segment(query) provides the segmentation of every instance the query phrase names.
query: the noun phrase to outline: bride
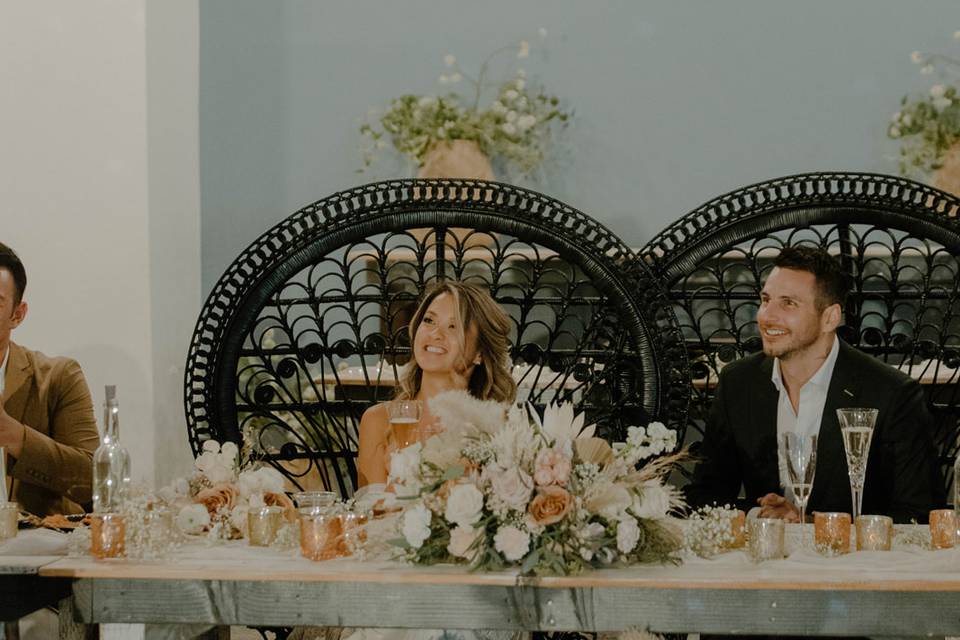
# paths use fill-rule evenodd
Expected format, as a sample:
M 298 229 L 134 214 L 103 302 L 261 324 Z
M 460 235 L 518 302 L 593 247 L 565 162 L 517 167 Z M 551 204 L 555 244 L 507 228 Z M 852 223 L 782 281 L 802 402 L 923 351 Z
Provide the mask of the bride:
M 510 319 L 485 289 L 477 285 L 447 280 L 428 290 L 415 312 L 409 326 L 409 335 L 413 346 L 411 359 L 401 375 L 396 400 L 418 400 L 421 407 L 420 426 L 428 430 L 438 428 L 437 419 L 431 414 L 428 400 L 447 391 L 462 390 L 479 399 L 511 404 L 515 400 L 517 388 L 510 371 L 509 348 Z M 387 403 L 380 403 L 368 409 L 362 417 L 359 428 L 358 483 L 359 487 L 386 482 L 389 465 L 389 419 Z

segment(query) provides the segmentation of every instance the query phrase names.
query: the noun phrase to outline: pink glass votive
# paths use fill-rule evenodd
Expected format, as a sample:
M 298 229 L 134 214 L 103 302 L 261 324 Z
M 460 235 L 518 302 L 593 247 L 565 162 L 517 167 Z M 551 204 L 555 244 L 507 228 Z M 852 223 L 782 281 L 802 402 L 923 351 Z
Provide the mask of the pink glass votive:
M 343 530 L 340 515 L 318 508 L 300 509 L 299 515 L 300 521 L 300 540 L 301 554 L 309 559 L 318 561 L 332 559 L 338 557 L 343 536 Z
M 953 509 L 939 509 L 930 511 L 929 516 L 929 524 L 931 535 L 931 546 L 935 549 L 942 549 L 954 547 L 956 543 L 957 529 L 957 524 L 956 515 Z
M 889 551 L 892 545 L 893 531 L 893 521 L 891 517 L 880 515 L 862 515 L 856 519 L 856 550 Z
M 96 559 L 123 557 L 125 553 L 125 521 L 122 515 L 114 513 L 93 513 L 91 517 L 91 555 Z
M 851 527 L 851 517 L 849 513 L 829 512 L 815 512 L 814 518 L 815 547 L 819 553 L 830 556 L 849 553 L 850 549 Z
M 14 502 L 0 502 L 0 542 L 15 537 L 18 529 L 18 503 Z

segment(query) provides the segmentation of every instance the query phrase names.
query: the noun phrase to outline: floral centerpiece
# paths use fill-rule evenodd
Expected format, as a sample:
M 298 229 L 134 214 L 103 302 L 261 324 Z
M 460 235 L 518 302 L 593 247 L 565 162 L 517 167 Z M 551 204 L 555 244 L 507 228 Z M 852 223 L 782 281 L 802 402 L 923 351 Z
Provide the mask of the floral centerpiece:
M 504 54 L 515 53 L 517 60 L 529 57 L 530 45 L 525 39 L 517 45 L 498 49 L 483 62 L 477 75 L 471 76 L 461 69 L 455 56 L 449 54 L 444 57 L 445 71 L 437 81 L 447 87 L 470 86 L 466 96 L 454 89 L 445 93 L 424 95 L 406 94 L 393 99 L 379 118 L 374 114 L 359 129 L 366 143 L 362 149 L 366 168 L 373 163 L 379 151 L 391 143 L 396 150 L 412 159 L 422 168 L 431 153 L 450 150 L 457 141 L 467 141 L 476 145 L 485 156 L 503 162 L 507 171 L 528 175 L 541 164 L 550 142 L 554 124 L 566 122 L 571 114 L 560 106 L 559 98 L 530 83 L 523 68 L 517 68 L 510 77 L 498 84 L 491 84 L 487 77 L 492 61 Z M 495 87 L 492 100 L 484 102 L 487 92 Z M 545 38 L 546 31 L 541 28 L 540 35 Z
M 541 421 L 534 412 L 478 400 L 462 392 L 451 392 L 430 400 L 430 409 L 445 428 L 441 434 L 397 452 L 391 459 L 390 480 L 399 496 L 411 500 L 400 519 L 402 537 L 394 541 L 412 562 L 424 564 L 443 562 L 469 563 L 471 567 L 485 571 L 517 566 L 525 574 L 573 574 L 588 568 L 632 563 L 676 561 L 682 537 L 666 517 L 683 504 L 677 491 L 661 482 L 678 455 L 667 455 L 638 468 L 640 461 L 675 449 L 676 434 L 659 423 L 628 429 L 629 438 L 623 447 L 613 448 L 604 440 L 593 436 L 594 427 L 584 427 L 584 415 L 575 415 L 570 405 L 548 407 Z
M 175 512 L 175 523 L 180 530 L 188 534 L 205 534 L 212 538 L 232 539 L 244 537 L 246 528 L 246 514 L 251 507 L 264 506 L 281 506 L 288 522 L 296 521 L 296 512 L 293 503 L 284 491 L 284 478 L 278 471 L 270 467 L 241 468 L 238 446 L 231 442 L 220 444 L 212 439 L 203 443 L 203 450 L 194 462 L 195 470 L 191 477 L 179 479 L 158 492 L 158 498 Z
M 901 108 L 894 114 L 888 127 L 888 137 L 901 141 L 899 169 L 903 175 L 921 178 L 942 170 L 946 164 L 957 163 L 956 187 L 960 187 L 960 154 L 956 146 L 960 138 L 960 104 L 956 76 L 960 68 L 960 60 L 940 54 L 926 54 L 916 51 L 911 54 L 912 61 L 919 66 L 922 74 L 932 76 L 939 65 L 942 78 L 931 86 L 927 92 L 918 96 L 905 95 L 901 101 Z M 960 40 L 960 30 L 954 33 L 954 39 Z M 950 185 L 936 185 L 944 188 Z

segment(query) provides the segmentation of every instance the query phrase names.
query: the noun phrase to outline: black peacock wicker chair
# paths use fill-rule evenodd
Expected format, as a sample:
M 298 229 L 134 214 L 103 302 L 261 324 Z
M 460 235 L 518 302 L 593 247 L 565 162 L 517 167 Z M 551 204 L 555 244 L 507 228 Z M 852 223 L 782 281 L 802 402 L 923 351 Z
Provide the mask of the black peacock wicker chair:
M 553 400 L 573 401 L 608 438 L 623 439 L 627 426 L 657 419 L 678 430 L 685 423 L 689 392 L 686 354 L 676 320 L 656 280 L 630 250 L 607 229 L 583 213 L 541 194 L 507 185 L 480 181 L 409 180 L 376 183 L 338 193 L 301 209 L 262 235 L 232 263 L 214 287 L 201 312 L 187 357 L 185 402 L 190 444 L 196 454 L 205 440 L 247 442 L 300 488 L 333 488 L 346 498 L 356 489 L 357 424 L 365 408 L 393 396 L 393 383 L 411 351 L 405 327 L 418 298 L 430 283 L 450 278 L 486 285 L 514 322 L 512 357 L 524 396 L 540 407 Z
M 813 173 L 782 178 L 749 186 L 709 201 L 670 225 L 641 250 L 643 260 L 664 282 L 683 331 L 694 381 L 688 442 L 700 438 L 719 369 L 724 364 L 762 348 L 756 322 L 760 287 L 779 249 L 787 245 L 807 244 L 826 247 L 838 256 L 855 283 L 845 311 L 845 323 L 838 332 L 845 341 L 921 379 L 936 422 L 935 437 L 949 487 L 960 419 L 960 224 L 960 199 L 910 180 L 890 176 L 852 173 Z

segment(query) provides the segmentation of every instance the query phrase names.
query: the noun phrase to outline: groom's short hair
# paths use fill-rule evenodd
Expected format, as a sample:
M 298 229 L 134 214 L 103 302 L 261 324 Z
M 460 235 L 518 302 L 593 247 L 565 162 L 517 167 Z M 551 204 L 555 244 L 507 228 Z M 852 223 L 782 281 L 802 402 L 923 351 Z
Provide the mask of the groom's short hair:
M 773 262 L 774 266 L 808 272 L 814 275 L 817 285 L 817 306 L 821 310 L 833 304 L 844 306 L 850 289 L 850 279 L 836 259 L 825 250 L 819 247 L 803 246 L 788 246 L 783 249 Z

